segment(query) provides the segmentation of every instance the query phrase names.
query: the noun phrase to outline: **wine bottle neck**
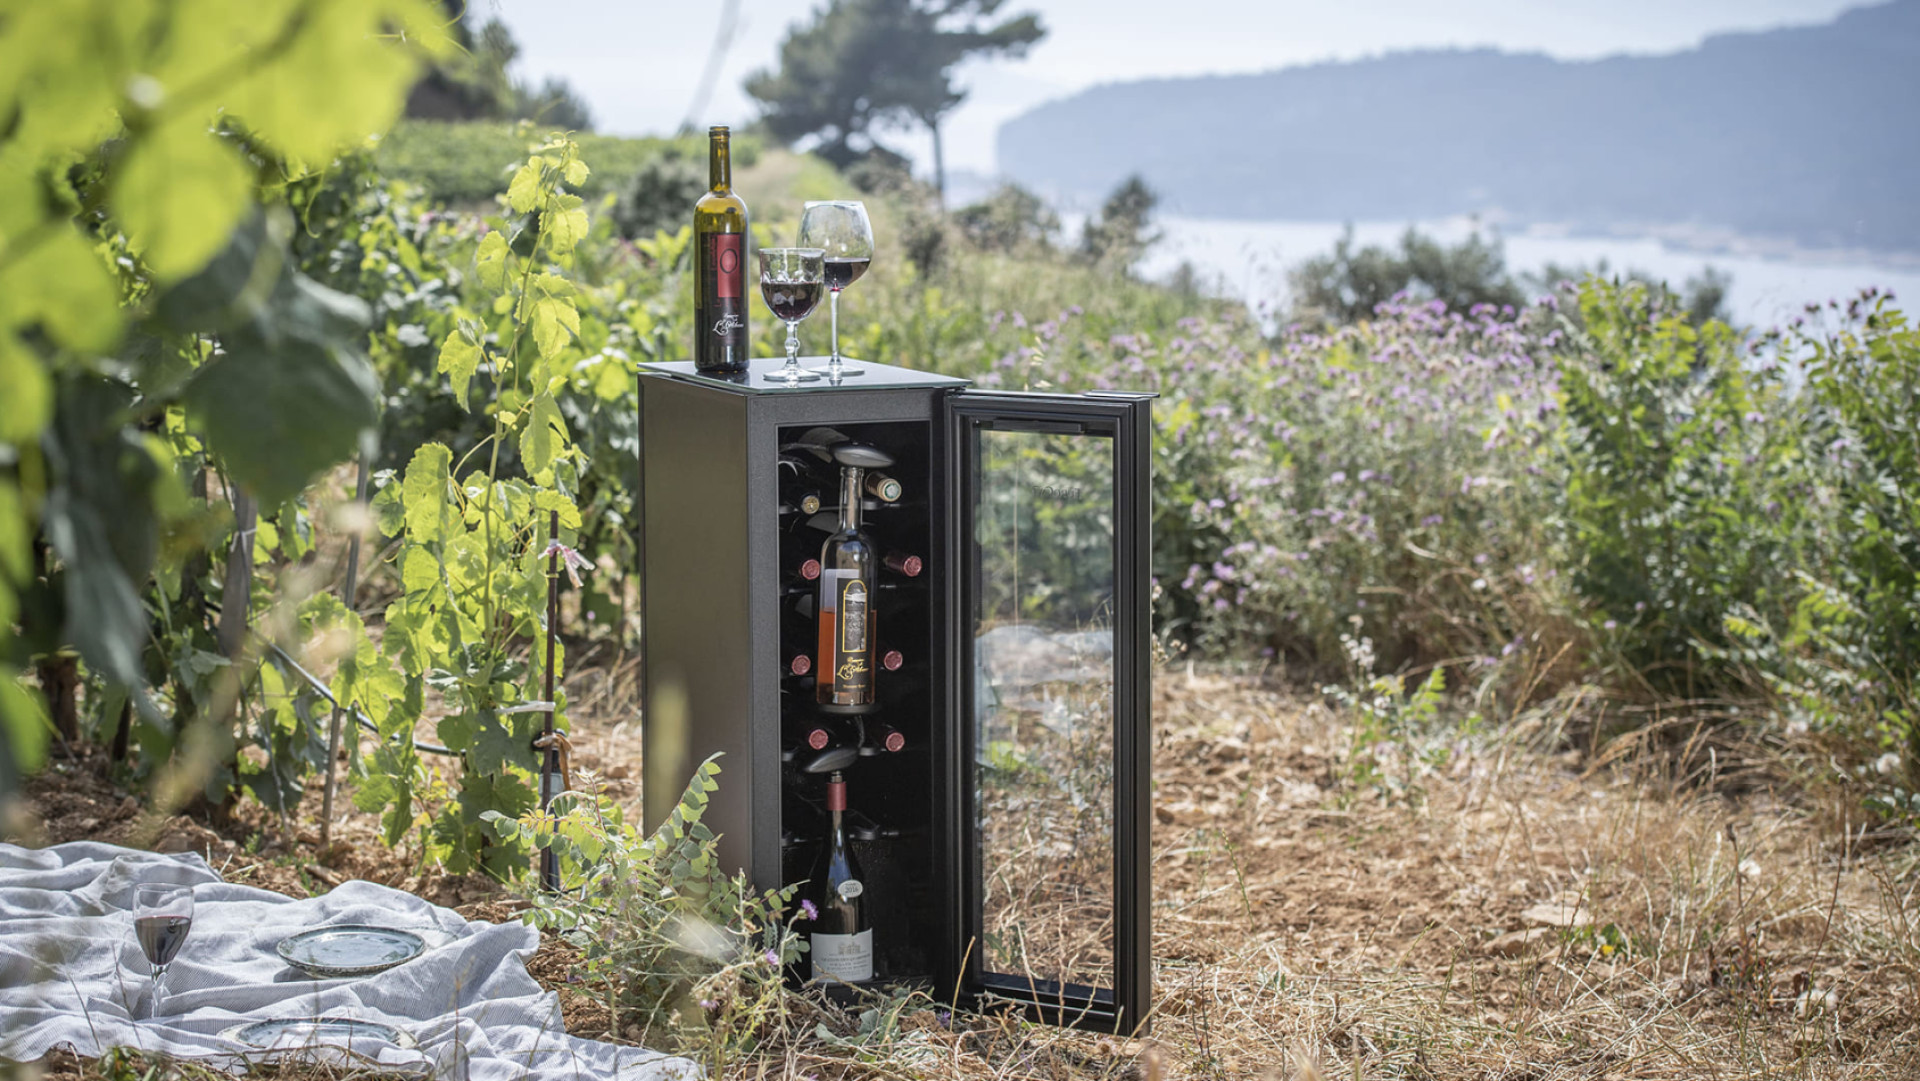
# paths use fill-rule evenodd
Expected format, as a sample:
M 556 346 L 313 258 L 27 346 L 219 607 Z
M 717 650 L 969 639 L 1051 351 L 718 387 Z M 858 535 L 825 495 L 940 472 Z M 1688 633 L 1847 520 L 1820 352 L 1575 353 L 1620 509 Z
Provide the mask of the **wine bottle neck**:
M 731 187 L 730 164 L 730 140 L 726 129 L 716 129 L 710 133 L 710 187 L 712 191 L 722 193 L 729 192 Z
M 858 467 L 844 466 L 842 470 L 841 515 L 840 527 L 842 532 L 849 532 L 859 529 L 862 521 L 863 479 L 864 470 Z

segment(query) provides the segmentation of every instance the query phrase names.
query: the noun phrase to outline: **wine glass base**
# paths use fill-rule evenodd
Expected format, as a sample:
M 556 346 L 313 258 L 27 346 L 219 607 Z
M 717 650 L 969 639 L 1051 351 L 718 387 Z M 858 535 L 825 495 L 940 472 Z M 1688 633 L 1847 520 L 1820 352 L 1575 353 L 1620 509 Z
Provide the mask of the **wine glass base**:
M 865 369 L 844 363 L 837 369 L 830 364 L 809 370 L 831 379 L 859 376 L 865 374 Z
M 823 377 L 808 369 L 787 369 L 783 368 L 762 374 L 763 381 L 771 383 L 793 385 L 806 382 L 818 381 Z

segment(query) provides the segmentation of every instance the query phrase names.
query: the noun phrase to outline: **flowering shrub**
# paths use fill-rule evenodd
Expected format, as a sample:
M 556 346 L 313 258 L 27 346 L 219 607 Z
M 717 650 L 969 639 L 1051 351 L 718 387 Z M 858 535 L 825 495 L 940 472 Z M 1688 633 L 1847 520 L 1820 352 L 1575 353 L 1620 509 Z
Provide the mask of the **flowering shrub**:
M 988 311 L 983 322 L 927 289 L 976 335 L 941 366 L 990 387 L 1155 390 L 1155 570 L 1158 631 L 1222 659 L 1267 657 L 1303 676 L 1342 676 L 1350 641 L 1369 641 L 1381 673 L 1443 664 L 1461 688 L 1511 674 L 1535 694 L 1581 678 L 1644 694 L 1720 695 L 1770 689 L 1802 723 L 1876 731 L 1885 744 L 1912 741 L 1920 654 L 1920 415 L 1920 333 L 1875 295 L 1750 344 L 1725 323 L 1693 321 L 1663 289 L 1593 279 L 1524 311 L 1481 305 L 1463 313 L 1400 298 L 1376 308 L 1373 319 L 1333 330 L 1292 326 L 1267 339 L 1244 317 L 1225 310 L 1182 317 L 1161 330 L 1121 330 L 1123 310 Z
M 1181 319 L 1167 335 L 1120 334 L 1062 349 L 1078 314 L 1071 309 L 1036 323 L 1008 316 L 1027 341 L 1003 354 L 979 381 L 997 385 L 1156 391 L 1155 555 L 1160 631 L 1218 653 L 1257 653 L 1316 669 L 1342 666 L 1342 634 L 1372 638 L 1389 669 L 1420 661 L 1484 662 L 1527 646 L 1527 637 L 1561 622 L 1551 615 L 1556 577 L 1546 528 L 1548 441 L 1558 411 L 1556 374 L 1547 352 L 1554 342 L 1510 309 L 1448 313 L 1439 304 L 1382 305 L 1374 321 L 1333 330 L 1288 327 L 1269 343 L 1244 318 Z

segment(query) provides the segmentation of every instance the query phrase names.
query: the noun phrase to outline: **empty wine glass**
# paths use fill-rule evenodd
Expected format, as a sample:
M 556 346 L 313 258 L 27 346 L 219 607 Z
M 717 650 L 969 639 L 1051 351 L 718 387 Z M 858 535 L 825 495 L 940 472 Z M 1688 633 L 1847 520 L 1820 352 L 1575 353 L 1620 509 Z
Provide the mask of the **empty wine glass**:
M 830 291 L 830 309 L 832 320 L 832 346 L 830 362 L 825 368 L 816 369 L 834 380 L 863 374 L 863 369 L 844 367 L 838 343 L 837 322 L 837 304 L 840 291 L 865 273 L 874 255 L 874 245 L 870 223 L 863 203 L 850 201 L 815 201 L 804 204 L 800 230 L 800 245 L 822 249 L 826 285 Z
M 194 908 L 194 898 L 191 887 L 169 884 L 145 884 L 136 887 L 134 913 L 135 934 L 145 956 L 153 967 L 152 998 L 152 1015 L 158 1013 L 163 980 L 168 968 L 179 952 L 191 928 Z
M 762 248 L 758 251 L 762 294 L 771 311 L 787 325 L 786 365 L 779 371 L 766 373 L 763 378 L 772 382 L 783 382 L 789 386 L 808 381 L 816 381 L 821 377 L 800 367 L 798 361 L 799 342 L 796 326 L 814 311 L 825 289 L 824 266 L 824 250 L 817 248 Z

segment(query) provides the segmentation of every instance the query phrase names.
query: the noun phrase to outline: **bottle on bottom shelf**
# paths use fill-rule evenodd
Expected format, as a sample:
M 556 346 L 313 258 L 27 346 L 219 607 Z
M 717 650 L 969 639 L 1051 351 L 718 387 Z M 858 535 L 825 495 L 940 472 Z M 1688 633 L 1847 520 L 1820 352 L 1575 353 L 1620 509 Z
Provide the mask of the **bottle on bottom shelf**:
M 849 984 L 868 982 L 874 977 L 874 942 L 865 884 L 848 841 L 845 819 L 847 806 L 845 783 L 841 772 L 831 773 L 827 790 L 827 807 L 830 817 L 830 831 L 823 872 L 814 878 L 818 885 L 811 898 L 816 908 L 809 931 L 809 955 L 813 978 Z

